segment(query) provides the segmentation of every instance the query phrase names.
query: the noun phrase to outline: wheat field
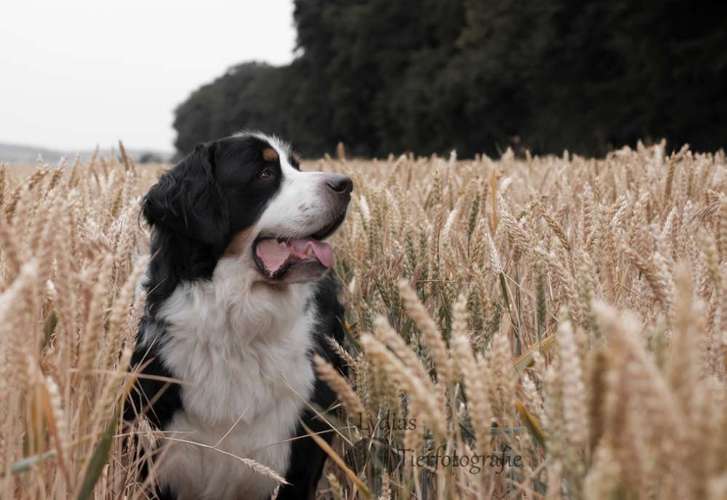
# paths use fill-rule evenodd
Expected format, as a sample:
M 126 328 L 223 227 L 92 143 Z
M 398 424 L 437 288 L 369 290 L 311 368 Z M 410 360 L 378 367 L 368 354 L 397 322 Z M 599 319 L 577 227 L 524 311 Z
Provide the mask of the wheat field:
M 668 156 L 664 144 L 623 148 L 598 161 L 573 156 L 516 158 L 509 150 L 499 159 L 416 158 L 411 156 L 370 161 L 325 158 L 303 166 L 351 174 L 356 187 L 347 222 L 333 239 L 346 314 L 346 345 L 338 346 L 350 369 L 346 378 L 317 358 L 316 369 L 340 396 L 341 408 L 331 426 L 336 436 L 318 493 L 320 499 L 628 498 L 727 498 L 727 166 L 724 152 L 697 155 L 686 148 Z M 126 371 L 143 299 L 135 289 L 146 264 L 148 229 L 139 221 L 139 199 L 165 167 L 136 166 L 122 153 L 120 158 L 95 158 L 86 164 L 34 168 L 21 174 L 12 166 L 0 169 L 0 497 L 5 498 L 145 498 L 144 487 L 135 481 L 135 470 L 162 438 L 142 422 L 132 429 L 120 426 L 120 407 L 133 379 Z

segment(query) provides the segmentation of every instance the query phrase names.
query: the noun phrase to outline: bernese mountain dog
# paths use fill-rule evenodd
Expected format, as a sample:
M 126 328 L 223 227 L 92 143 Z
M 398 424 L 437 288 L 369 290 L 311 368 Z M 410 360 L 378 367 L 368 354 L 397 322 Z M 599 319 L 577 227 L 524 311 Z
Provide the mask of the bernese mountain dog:
M 152 229 L 149 266 L 142 286 L 147 298 L 131 365 L 139 374 L 126 406 L 125 417 L 129 422 L 142 413 L 164 437 L 154 465 L 155 493 L 161 499 L 269 499 L 278 485 L 275 480 L 256 471 L 238 458 L 250 459 L 277 472 L 287 480 L 277 491 L 277 500 L 313 498 L 326 455 L 306 433 L 303 424 L 330 442 L 333 434 L 321 413 L 335 406 L 335 395 L 315 374 L 311 358 L 318 353 L 344 372 L 343 362 L 335 353 L 327 337 L 342 343 L 342 306 L 338 299 L 338 284 L 331 271 L 335 256 L 326 240 L 344 221 L 353 186 L 351 178 L 337 173 L 303 171 L 287 143 L 260 133 L 243 133 L 202 144 L 159 179 L 142 200 L 142 214 Z

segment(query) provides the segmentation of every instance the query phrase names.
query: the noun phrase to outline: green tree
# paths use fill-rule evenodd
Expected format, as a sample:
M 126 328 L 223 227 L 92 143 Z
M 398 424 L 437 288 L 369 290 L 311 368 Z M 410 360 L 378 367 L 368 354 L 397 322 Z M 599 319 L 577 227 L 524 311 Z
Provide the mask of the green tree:
M 615 146 L 666 137 L 674 149 L 686 141 L 699 150 L 724 147 L 727 137 L 727 3 L 657 2 L 552 0 L 548 2 L 514 0 L 294 0 L 294 18 L 297 29 L 296 58 L 290 65 L 278 68 L 258 63 L 242 63 L 193 93 L 175 112 L 178 151 L 188 151 L 194 143 L 247 128 L 267 130 L 292 139 L 301 152 L 312 157 L 332 151 L 340 140 L 355 155 L 385 155 L 391 152 L 446 153 L 454 147 L 464 157 L 480 152 L 497 154 L 516 141 L 537 153 L 560 153 L 564 149 L 584 154 L 603 154 Z

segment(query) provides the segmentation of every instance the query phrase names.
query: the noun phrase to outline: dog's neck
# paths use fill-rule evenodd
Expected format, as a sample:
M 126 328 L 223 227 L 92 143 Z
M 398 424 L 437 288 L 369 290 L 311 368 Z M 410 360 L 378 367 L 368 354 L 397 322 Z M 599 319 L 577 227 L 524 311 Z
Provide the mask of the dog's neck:
M 152 338 L 154 330 L 150 330 L 145 342 L 159 342 L 165 363 L 175 376 L 190 386 L 183 390 L 186 408 L 204 420 L 222 422 L 254 409 L 256 413 L 265 409 L 262 399 L 276 399 L 255 394 L 262 388 L 273 388 L 281 399 L 289 389 L 290 381 L 283 378 L 295 366 L 305 367 L 313 341 L 311 334 L 316 312 L 311 310 L 315 283 L 292 284 L 282 287 L 273 287 L 257 281 L 256 271 L 238 256 L 220 258 L 211 279 L 182 282 L 159 308 L 155 320 L 163 327 L 163 338 Z M 213 394 L 212 387 L 219 391 L 228 392 L 225 406 L 220 404 L 220 394 Z M 267 379 L 267 385 L 258 383 L 261 377 Z M 207 401 L 205 393 L 216 400 Z M 308 391 L 308 384 L 300 390 Z M 257 399 L 259 404 L 249 403 Z
M 182 283 L 211 278 L 218 262 L 224 250 L 186 237 L 162 227 L 155 227 L 152 232 L 150 262 L 144 284 L 147 294 L 147 315 L 154 317 L 159 308 Z

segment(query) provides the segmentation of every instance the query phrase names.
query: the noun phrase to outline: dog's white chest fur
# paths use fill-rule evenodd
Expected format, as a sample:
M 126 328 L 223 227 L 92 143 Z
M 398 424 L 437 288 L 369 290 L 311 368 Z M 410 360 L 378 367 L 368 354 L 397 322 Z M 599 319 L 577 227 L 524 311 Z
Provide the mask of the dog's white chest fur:
M 298 284 L 279 289 L 253 282 L 254 271 L 247 266 L 241 266 L 237 257 L 226 257 L 219 261 L 211 281 L 180 285 L 160 309 L 159 318 L 169 322 L 161 354 L 168 369 L 183 382 L 181 393 L 184 409 L 176 413 L 165 432 L 171 438 L 160 460 L 156 475 L 161 485 L 172 484 L 179 498 L 251 499 L 266 498 L 273 490 L 276 483 L 254 471 L 236 457 L 251 459 L 284 475 L 289 462 L 290 440 L 302 408 L 312 393 L 314 376 L 308 353 L 313 343 L 312 334 L 316 311 L 313 306 L 306 307 L 314 292 L 313 284 Z

